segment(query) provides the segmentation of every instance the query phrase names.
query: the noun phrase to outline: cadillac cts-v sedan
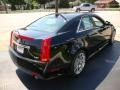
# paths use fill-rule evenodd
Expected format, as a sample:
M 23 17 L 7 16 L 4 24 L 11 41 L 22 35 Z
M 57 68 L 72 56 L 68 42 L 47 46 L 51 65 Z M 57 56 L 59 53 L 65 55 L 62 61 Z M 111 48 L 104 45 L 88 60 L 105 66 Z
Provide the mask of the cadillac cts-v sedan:
M 29 25 L 23 28 L 16 30 L 12 31 L 11 34 L 9 52 L 12 59 L 12 60 L 17 67 L 27 73 L 37 78 L 47 79 L 61 75 L 65 74 L 66 73 L 73 76 L 78 76 L 84 68 L 85 65 L 87 60 L 92 56 L 99 51 L 108 44 L 112 45 L 115 36 L 116 30 L 113 25 L 109 22 L 104 20 L 100 17 L 94 14 L 90 13 L 59 13 L 57 14 L 51 14 L 38 19 Z

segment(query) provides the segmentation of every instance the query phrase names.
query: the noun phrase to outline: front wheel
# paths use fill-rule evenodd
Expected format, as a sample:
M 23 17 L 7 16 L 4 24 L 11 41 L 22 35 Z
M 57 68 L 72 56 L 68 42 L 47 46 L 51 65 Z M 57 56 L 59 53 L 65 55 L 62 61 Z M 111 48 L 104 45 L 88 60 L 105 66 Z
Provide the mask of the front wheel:
M 80 50 L 76 55 L 71 65 L 71 70 L 70 71 L 71 73 L 70 74 L 74 76 L 79 75 L 84 68 L 86 60 L 86 55 L 84 51 L 82 50 Z
M 114 40 L 116 32 L 114 30 L 111 35 L 111 37 L 109 43 L 111 46 L 114 42 Z

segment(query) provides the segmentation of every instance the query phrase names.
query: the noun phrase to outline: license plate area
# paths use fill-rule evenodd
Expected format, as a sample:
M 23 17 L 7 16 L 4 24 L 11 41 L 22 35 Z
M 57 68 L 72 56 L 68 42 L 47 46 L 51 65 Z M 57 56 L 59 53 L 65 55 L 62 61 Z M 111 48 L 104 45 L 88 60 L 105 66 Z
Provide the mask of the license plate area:
M 20 45 L 17 45 L 17 52 L 21 53 L 22 55 L 24 52 L 24 46 Z
M 24 54 L 26 48 L 28 51 L 30 48 L 30 46 L 20 44 L 14 41 L 12 42 L 15 44 L 15 48 L 18 53 L 23 54 Z

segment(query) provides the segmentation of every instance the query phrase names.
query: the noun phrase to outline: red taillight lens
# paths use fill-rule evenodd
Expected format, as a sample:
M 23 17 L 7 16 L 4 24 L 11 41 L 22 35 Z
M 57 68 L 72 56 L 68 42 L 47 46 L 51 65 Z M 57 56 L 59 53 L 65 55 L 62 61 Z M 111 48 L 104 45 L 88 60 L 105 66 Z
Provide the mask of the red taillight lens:
M 34 38 L 28 36 L 22 35 L 21 35 L 17 32 L 14 33 L 14 34 L 17 38 L 29 40 L 34 40 Z
M 27 36 L 19 35 L 18 34 L 18 38 L 29 40 L 33 40 L 35 39 Z
M 49 38 L 44 40 L 43 40 L 41 45 L 40 54 L 40 61 L 44 62 L 48 62 L 50 58 L 50 54 L 51 42 L 51 38 Z
M 12 47 L 12 43 L 13 39 L 12 41 L 13 32 L 12 30 L 10 38 L 10 47 Z

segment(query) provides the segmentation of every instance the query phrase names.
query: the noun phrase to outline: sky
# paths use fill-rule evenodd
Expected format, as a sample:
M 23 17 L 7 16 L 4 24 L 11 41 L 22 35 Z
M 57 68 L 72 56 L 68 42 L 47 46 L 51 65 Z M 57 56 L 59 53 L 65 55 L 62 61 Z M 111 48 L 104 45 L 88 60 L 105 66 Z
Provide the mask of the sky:
M 120 4 L 120 0 L 115 0 L 118 1 Z

